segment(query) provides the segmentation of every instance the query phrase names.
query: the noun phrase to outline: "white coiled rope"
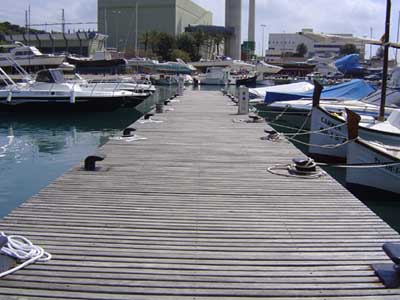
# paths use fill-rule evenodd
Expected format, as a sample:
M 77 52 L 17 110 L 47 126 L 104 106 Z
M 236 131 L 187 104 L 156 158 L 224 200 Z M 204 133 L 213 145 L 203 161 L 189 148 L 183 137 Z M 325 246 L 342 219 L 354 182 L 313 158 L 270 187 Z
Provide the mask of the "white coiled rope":
M 0 250 L 0 254 L 5 254 L 18 260 L 25 261 L 17 266 L 0 274 L 0 278 L 10 274 L 19 270 L 37 261 L 42 262 L 49 261 L 52 255 L 39 246 L 35 245 L 28 239 L 22 236 L 16 235 L 12 235 L 8 236 L 1 232 L 0 235 L 7 238 L 7 242 Z

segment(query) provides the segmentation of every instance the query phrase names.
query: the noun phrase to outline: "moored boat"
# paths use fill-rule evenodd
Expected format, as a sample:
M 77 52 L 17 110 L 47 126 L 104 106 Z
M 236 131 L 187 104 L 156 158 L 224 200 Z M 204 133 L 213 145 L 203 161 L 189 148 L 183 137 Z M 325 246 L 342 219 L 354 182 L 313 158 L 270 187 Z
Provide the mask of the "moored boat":
M 27 113 L 36 112 L 46 112 L 50 111 L 60 113 L 79 111 L 112 111 L 123 105 L 126 102 L 131 100 L 134 95 L 132 92 L 118 90 L 112 91 L 97 89 L 84 86 L 78 83 L 69 83 L 65 80 L 61 70 L 56 69 L 40 70 L 35 80 L 21 84 L 17 84 L 8 78 L 6 87 L 0 90 L 0 112 L 23 112 Z
M 346 183 L 354 188 L 361 188 L 363 189 L 383 191 L 400 194 L 400 143 L 395 146 L 387 145 L 379 142 L 369 141 L 359 137 L 358 124 L 360 120 L 360 116 L 348 111 L 349 135 L 350 142 L 347 147 L 347 163 L 349 166 L 346 170 Z M 393 118 L 400 119 L 400 112 L 397 111 Z

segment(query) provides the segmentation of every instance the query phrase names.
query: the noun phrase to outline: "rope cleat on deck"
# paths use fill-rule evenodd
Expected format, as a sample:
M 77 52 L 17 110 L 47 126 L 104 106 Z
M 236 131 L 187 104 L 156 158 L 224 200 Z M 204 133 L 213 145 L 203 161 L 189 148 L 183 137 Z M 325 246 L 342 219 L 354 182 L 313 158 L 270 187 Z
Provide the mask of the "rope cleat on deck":
M 126 127 L 123 131 L 122 137 L 124 137 L 125 138 L 134 136 L 133 132 L 137 131 L 136 130 L 135 128 L 129 127 L 127 129 Z
M 387 288 L 396 288 L 400 287 L 400 243 L 385 243 L 382 248 L 387 255 L 395 264 L 390 263 L 382 264 L 373 264 L 372 267 L 374 269 L 375 273 Z
M 95 171 L 100 169 L 98 168 L 96 168 L 96 162 L 101 161 L 103 161 L 106 157 L 106 155 L 104 154 L 100 154 L 96 155 L 91 155 L 86 158 L 84 162 L 84 170 L 87 171 Z
M 294 164 L 288 166 L 288 169 L 290 173 L 297 175 L 305 176 L 310 175 L 315 175 L 317 171 L 316 167 L 317 167 L 316 163 L 315 162 L 312 158 L 306 157 L 308 158 L 295 158 L 292 160 Z

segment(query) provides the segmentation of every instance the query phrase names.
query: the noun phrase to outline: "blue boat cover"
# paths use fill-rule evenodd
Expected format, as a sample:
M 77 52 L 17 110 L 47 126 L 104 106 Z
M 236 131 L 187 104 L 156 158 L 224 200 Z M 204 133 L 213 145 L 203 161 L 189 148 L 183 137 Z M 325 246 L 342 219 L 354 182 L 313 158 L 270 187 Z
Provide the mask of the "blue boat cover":
M 345 56 L 344 56 L 335 61 L 335 65 L 340 72 L 344 74 L 359 74 L 364 72 L 366 70 L 359 64 L 360 58 L 359 54 L 350 54 Z
M 356 79 L 351 81 L 335 85 L 324 87 L 321 95 L 321 99 L 353 100 L 359 100 L 373 93 L 376 90 L 362 79 Z M 312 98 L 313 94 L 313 91 L 303 93 L 293 93 L 271 92 L 267 92 L 265 99 L 265 103 L 269 104 L 278 101 L 282 101 L 295 100 L 303 98 Z

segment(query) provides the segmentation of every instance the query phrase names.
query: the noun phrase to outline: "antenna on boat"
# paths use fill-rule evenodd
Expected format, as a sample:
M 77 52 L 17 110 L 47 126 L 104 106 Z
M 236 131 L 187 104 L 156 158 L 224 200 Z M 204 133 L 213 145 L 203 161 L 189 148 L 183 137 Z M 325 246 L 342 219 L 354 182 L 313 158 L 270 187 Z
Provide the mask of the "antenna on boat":
M 381 98 L 380 113 L 378 119 L 380 121 L 384 121 L 385 119 L 384 115 L 385 115 L 386 96 L 386 92 L 388 72 L 388 68 L 389 50 L 390 45 L 389 41 L 390 29 L 391 6 L 391 0 L 387 0 L 386 14 L 385 29 L 385 33 L 383 37 L 384 55 L 383 66 L 382 85 Z

